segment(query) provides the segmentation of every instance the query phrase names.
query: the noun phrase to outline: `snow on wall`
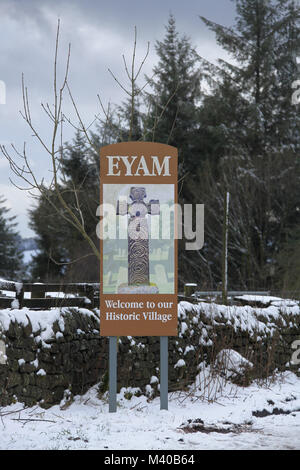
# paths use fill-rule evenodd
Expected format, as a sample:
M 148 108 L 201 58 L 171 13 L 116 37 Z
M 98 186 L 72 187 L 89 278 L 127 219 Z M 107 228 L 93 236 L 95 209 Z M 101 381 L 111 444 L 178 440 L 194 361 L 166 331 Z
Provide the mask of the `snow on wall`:
M 264 308 L 256 308 L 249 306 L 228 306 L 211 303 L 207 303 L 201 302 L 197 304 L 192 304 L 188 302 L 181 302 L 178 306 L 178 317 L 184 321 L 188 312 L 193 314 L 193 319 L 194 325 L 198 323 L 200 317 L 208 319 L 215 325 L 221 320 L 226 324 L 231 324 L 235 332 L 244 331 L 248 333 L 252 336 L 258 333 L 261 335 L 273 335 L 277 327 L 277 323 L 280 322 L 282 327 L 287 327 L 291 317 L 293 321 L 292 324 L 297 327 L 300 317 L 300 305 L 296 302 L 286 301 L 282 299 L 274 298 L 274 304 Z
M 46 406 L 60 402 L 67 389 L 75 393 L 83 393 L 88 387 L 104 378 L 108 364 L 108 341 L 99 335 L 99 312 L 81 308 L 66 308 L 35 311 L 24 308 L 0 310 L 0 340 L 1 344 L 0 379 L 0 404 L 10 403 L 14 396 L 28 404 L 42 402 Z M 274 368 L 285 368 L 289 362 L 292 354 L 291 345 L 294 340 L 300 338 L 300 304 L 273 299 L 271 305 L 265 308 L 256 308 L 249 306 L 227 306 L 202 302 L 195 304 L 180 302 L 178 306 L 178 337 L 169 337 L 169 382 L 170 390 L 181 389 L 187 385 L 193 383 L 198 371 L 199 364 L 204 361 L 209 364 L 213 364 L 219 352 L 228 349 L 236 351 L 253 364 L 253 375 L 260 376 L 266 372 L 265 364 L 268 364 L 268 373 Z M 153 390 L 156 394 L 159 390 L 159 380 L 153 380 L 154 376 L 159 378 L 159 337 L 122 337 L 119 342 L 118 365 L 118 388 L 127 387 L 137 387 L 142 390 Z
M 0 330 L 4 331 L 4 332 L 9 330 L 11 324 L 16 324 L 25 327 L 31 326 L 34 336 L 37 332 L 41 332 L 35 339 L 37 341 L 41 340 L 44 346 L 46 342 L 54 338 L 55 337 L 54 326 L 57 322 L 62 332 L 64 331 L 64 318 L 70 314 L 68 308 L 55 308 L 48 310 L 31 310 L 25 307 L 21 309 L 8 309 L 0 310 Z M 97 315 L 91 311 L 83 308 L 79 308 L 75 307 L 72 311 L 76 311 L 80 313 L 80 315 L 92 317 L 99 323 L 99 320 Z

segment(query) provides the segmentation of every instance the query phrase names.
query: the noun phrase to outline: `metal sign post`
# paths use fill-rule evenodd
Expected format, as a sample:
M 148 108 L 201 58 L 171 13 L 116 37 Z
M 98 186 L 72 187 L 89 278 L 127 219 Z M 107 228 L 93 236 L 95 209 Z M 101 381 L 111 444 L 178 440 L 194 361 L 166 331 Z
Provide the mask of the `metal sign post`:
M 116 412 L 117 408 L 117 402 L 116 398 L 117 394 L 117 337 L 109 337 L 109 412 L 111 413 Z
M 160 410 L 168 410 L 168 336 L 164 337 L 160 337 Z

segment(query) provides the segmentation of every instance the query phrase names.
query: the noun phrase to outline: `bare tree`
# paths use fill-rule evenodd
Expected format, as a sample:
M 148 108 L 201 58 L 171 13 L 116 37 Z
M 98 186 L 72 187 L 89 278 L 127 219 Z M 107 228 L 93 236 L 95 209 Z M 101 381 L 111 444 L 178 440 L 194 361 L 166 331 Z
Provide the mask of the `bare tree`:
M 26 191 L 34 198 L 44 197 L 55 213 L 78 231 L 89 246 L 92 255 L 100 259 L 99 248 L 87 232 L 80 197 L 81 188 L 74 185 L 65 192 L 61 184 L 66 181 L 62 167 L 62 161 L 64 149 L 63 140 L 63 134 L 64 124 L 67 123 L 84 135 L 91 148 L 98 154 L 100 149 L 96 148 L 90 133 L 91 126 L 97 121 L 104 122 L 104 140 L 106 130 L 112 125 L 113 119 L 110 105 L 105 109 L 98 93 L 97 97 L 105 119 L 99 117 L 101 113 L 97 114 L 88 126 L 84 123 L 68 82 L 70 66 L 71 45 L 69 44 L 62 83 L 58 85 L 58 58 L 60 27 L 60 23 L 58 19 L 55 47 L 53 78 L 53 105 L 41 103 L 41 107 L 49 120 L 51 128 L 51 136 L 49 141 L 43 138 L 32 118 L 28 90 L 22 74 L 22 82 L 23 109 L 20 113 L 49 159 L 51 166 L 52 179 L 48 185 L 45 181 L 45 177 L 39 179 L 30 162 L 25 143 L 21 153 L 12 143 L 9 151 L 5 145 L 0 145 L 0 150 L 8 162 L 13 173 L 21 183 L 17 183 L 10 178 L 11 183 L 20 190 Z M 149 42 L 145 56 L 136 70 L 136 47 L 137 33 L 135 27 L 134 44 L 130 72 L 124 54 L 123 60 L 129 83 L 129 87 L 121 83 L 113 73 L 109 71 L 122 90 L 129 96 L 131 104 L 131 113 L 129 135 L 129 140 L 131 139 L 136 97 L 141 93 L 148 82 L 139 89 L 137 82 L 149 52 Z M 69 96 L 78 122 L 77 126 L 63 113 L 63 100 L 65 93 Z M 68 202 L 65 193 L 73 193 L 73 203 Z M 56 198 L 51 197 L 54 193 Z

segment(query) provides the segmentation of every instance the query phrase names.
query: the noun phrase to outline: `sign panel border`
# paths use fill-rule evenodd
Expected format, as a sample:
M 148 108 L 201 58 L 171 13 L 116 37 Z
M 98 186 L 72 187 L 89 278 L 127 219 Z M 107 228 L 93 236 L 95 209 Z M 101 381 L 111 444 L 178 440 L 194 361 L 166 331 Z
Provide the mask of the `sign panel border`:
M 101 255 L 100 272 L 100 336 L 178 336 L 177 304 L 178 287 L 178 265 L 177 214 L 176 207 L 178 200 L 178 178 L 177 174 L 178 156 L 177 148 L 164 144 L 153 142 L 120 142 L 122 143 L 112 144 L 105 146 L 100 149 L 100 206 L 103 202 L 103 185 L 106 184 L 149 184 L 153 185 L 164 184 L 170 184 L 174 185 L 174 204 L 175 208 L 174 221 L 174 294 L 163 294 L 158 293 L 154 294 L 111 294 L 103 293 L 103 238 L 100 233 L 100 251 Z M 170 156 L 169 165 L 169 176 L 158 175 L 154 176 L 126 176 L 123 174 L 107 176 L 108 170 L 106 156 L 134 156 L 144 156 L 146 160 L 151 156 Z M 127 320 L 109 320 L 105 318 L 106 306 L 106 301 L 109 300 L 117 301 L 118 299 L 126 302 L 134 301 L 139 302 L 147 301 L 156 303 L 157 304 L 166 302 L 174 305 L 169 309 L 158 309 L 161 314 L 172 314 L 172 319 L 165 322 L 153 319 Z M 114 309 L 114 313 L 127 313 L 123 309 Z

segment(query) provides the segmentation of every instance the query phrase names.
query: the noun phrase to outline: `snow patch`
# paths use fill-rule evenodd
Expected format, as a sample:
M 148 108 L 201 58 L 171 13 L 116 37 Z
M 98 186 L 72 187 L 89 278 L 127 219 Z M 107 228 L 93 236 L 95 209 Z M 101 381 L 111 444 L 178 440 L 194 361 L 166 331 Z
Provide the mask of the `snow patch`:
M 193 351 L 195 350 L 194 346 L 190 345 L 186 346 L 184 353 L 185 356 L 188 352 Z
M 174 368 L 180 368 L 186 366 L 186 364 L 184 360 L 182 359 L 181 359 L 175 364 Z
M 228 379 L 236 378 L 234 377 L 238 376 L 244 376 L 246 369 L 253 369 L 253 364 L 236 351 L 231 349 L 224 349 L 219 352 L 216 358 L 215 364 L 215 368 L 223 375 Z
M 11 308 L 14 309 L 19 309 L 19 301 L 16 299 L 14 299 L 11 303 Z
M 159 381 L 158 377 L 154 376 L 152 376 L 150 380 L 150 384 L 152 384 L 150 385 L 158 383 Z

